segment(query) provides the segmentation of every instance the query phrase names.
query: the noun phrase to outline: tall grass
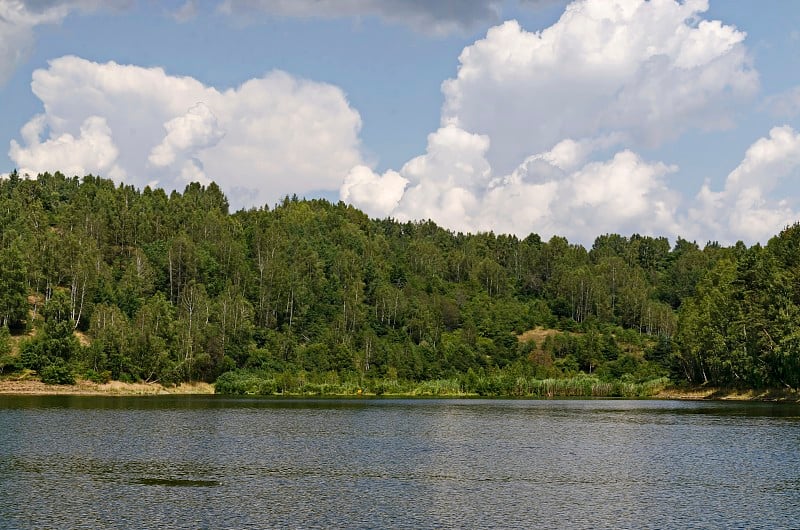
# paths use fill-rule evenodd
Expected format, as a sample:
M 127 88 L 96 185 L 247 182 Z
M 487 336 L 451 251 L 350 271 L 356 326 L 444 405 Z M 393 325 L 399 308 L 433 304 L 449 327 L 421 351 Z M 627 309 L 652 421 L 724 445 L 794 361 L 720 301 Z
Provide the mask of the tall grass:
M 478 394 L 488 396 L 533 397 L 545 398 L 560 397 L 646 397 L 655 395 L 669 383 L 669 378 L 661 378 L 639 383 L 619 380 L 615 381 L 603 380 L 594 376 L 580 375 L 568 378 L 558 378 L 538 379 L 521 376 L 513 377 L 506 375 L 500 375 L 477 376 L 471 388 Z
M 436 380 L 424 381 L 416 383 L 410 394 L 414 396 L 451 396 L 466 395 L 458 379 L 440 379 Z
M 620 381 L 605 381 L 594 376 L 580 375 L 569 378 L 538 379 L 507 374 L 478 375 L 470 374 L 448 379 L 441 379 L 416 382 L 382 378 L 374 379 L 351 378 L 343 380 L 332 378 L 325 380 L 308 380 L 306 374 L 235 371 L 222 374 L 216 382 L 216 392 L 221 394 L 244 395 L 336 396 L 380 395 L 393 396 L 471 396 L 555 398 L 560 397 L 624 397 L 629 398 L 654 396 L 669 383 L 668 377 L 642 382 Z

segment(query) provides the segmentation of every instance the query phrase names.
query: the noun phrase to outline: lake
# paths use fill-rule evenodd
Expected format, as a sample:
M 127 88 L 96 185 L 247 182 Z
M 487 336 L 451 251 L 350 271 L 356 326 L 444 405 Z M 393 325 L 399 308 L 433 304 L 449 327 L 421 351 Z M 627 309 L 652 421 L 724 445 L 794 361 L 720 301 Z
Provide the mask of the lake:
M 800 405 L 752 403 L 600 400 L 571 401 L 545 400 L 242 399 L 213 396 L 120 397 L 49 396 L 0 396 L 0 528 L 737 528 L 790 528 L 800 526 Z

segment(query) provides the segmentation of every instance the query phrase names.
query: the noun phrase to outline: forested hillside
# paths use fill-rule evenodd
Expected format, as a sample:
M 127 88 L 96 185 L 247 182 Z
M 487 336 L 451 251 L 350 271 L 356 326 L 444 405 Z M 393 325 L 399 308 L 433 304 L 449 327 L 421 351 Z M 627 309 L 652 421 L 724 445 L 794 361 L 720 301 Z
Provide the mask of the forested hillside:
M 354 382 L 377 393 L 398 382 L 446 381 L 464 391 L 491 394 L 531 394 L 533 381 L 590 376 L 592 381 L 638 384 L 668 375 L 675 382 L 752 387 L 799 386 L 800 374 L 800 227 L 793 225 L 762 247 L 706 245 L 635 235 L 601 235 L 588 250 L 557 236 L 544 242 L 534 233 L 523 239 L 508 235 L 451 233 L 430 222 L 375 221 L 344 203 L 288 198 L 274 207 L 230 213 L 227 200 L 216 185 L 189 184 L 183 193 L 133 189 L 99 177 L 67 178 L 58 173 L 25 180 L 15 173 L 0 182 L 0 371 L 5 374 L 29 370 L 55 382 L 78 378 L 153 381 L 169 384 L 189 380 L 218 380 L 229 391 L 277 392 Z

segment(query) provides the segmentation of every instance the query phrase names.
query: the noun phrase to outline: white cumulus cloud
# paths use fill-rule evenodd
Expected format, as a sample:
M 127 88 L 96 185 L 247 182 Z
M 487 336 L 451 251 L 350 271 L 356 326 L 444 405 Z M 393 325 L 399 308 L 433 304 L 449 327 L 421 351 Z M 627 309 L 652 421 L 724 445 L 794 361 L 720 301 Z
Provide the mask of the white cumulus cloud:
M 787 125 L 771 129 L 769 136 L 760 138 L 748 148 L 742 161 L 726 178 L 724 189 L 714 192 L 707 183 L 703 185 L 689 211 L 689 229 L 695 231 L 702 240 L 702 234 L 716 234 L 723 242 L 730 243 L 740 239 L 749 244 L 759 241 L 763 242 L 786 226 L 798 221 L 800 217 L 796 204 L 791 204 L 780 192 L 780 185 L 789 179 L 796 180 L 800 173 L 800 134 Z
M 730 174 L 725 191 L 714 192 L 705 186 L 695 198 L 685 198 L 670 185 L 670 177 L 680 169 L 672 163 L 647 160 L 636 151 L 663 144 L 692 129 L 706 131 L 733 126 L 738 106 L 752 101 L 759 89 L 759 79 L 745 44 L 746 34 L 733 26 L 701 17 L 708 10 L 707 0 L 575 0 L 555 24 L 539 32 L 528 32 L 513 20 L 489 29 L 485 37 L 462 49 L 457 75 L 441 84 L 444 97 L 440 129 L 429 136 L 426 153 L 407 162 L 396 174 L 408 181 L 399 200 L 385 201 L 381 214 L 403 219 L 431 219 L 453 230 L 491 230 L 524 236 L 534 231 L 545 238 L 558 234 L 585 244 L 607 232 L 728 239 L 736 232 L 753 241 L 775 232 L 793 214 L 785 203 L 768 200 L 771 183 L 795 164 L 790 133 L 774 131 L 768 140 L 753 145 L 739 169 Z M 358 206 L 377 193 L 380 178 L 362 179 L 360 195 L 341 195 Z
M 491 231 L 516 234 L 523 237 L 533 231 L 546 238 L 560 234 L 585 243 L 604 232 L 674 233 L 677 229 L 676 210 L 679 197 L 668 188 L 665 177 L 678 168 L 657 162 L 647 162 L 629 150 L 620 151 L 608 160 L 593 162 L 586 161 L 592 151 L 609 145 L 609 139 L 575 141 L 571 139 L 564 140 L 548 151 L 532 155 L 508 175 L 496 177 L 486 157 L 490 144 L 487 137 L 468 133 L 450 124 L 429 135 L 426 153 L 407 162 L 398 174 L 390 170 L 382 178 L 366 168 L 359 168 L 350 175 L 341 190 L 342 198 L 378 216 L 391 216 L 400 220 L 431 219 L 448 228 L 461 231 Z M 399 184 L 391 188 L 386 185 L 390 179 Z M 353 185 L 358 185 L 358 194 L 352 193 Z M 389 197 L 378 206 L 376 200 Z
M 184 115 L 176 117 L 164 124 L 167 133 L 162 142 L 151 150 L 148 160 L 153 166 L 160 167 L 171 165 L 181 155 L 216 145 L 224 136 L 224 131 L 220 130 L 217 118 L 205 103 L 200 102 L 190 108 Z
M 337 189 L 350 169 L 361 163 L 359 135 L 361 120 L 339 87 L 298 78 L 281 71 L 274 71 L 222 92 L 193 78 L 169 75 L 162 68 L 145 68 L 111 62 L 100 64 L 69 55 L 51 61 L 48 68 L 33 72 L 32 91 L 43 102 L 44 112 L 23 128 L 21 142 L 13 141 L 9 156 L 20 169 L 62 171 L 80 175 L 107 166 L 107 154 L 97 149 L 95 161 L 85 149 L 82 165 L 65 150 L 49 150 L 52 146 L 84 140 L 83 126 L 89 118 L 103 120 L 108 143 L 116 149 L 115 164 L 128 183 L 142 186 L 156 182 L 167 189 L 181 189 L 187 179 L 214 180 L 225 190 L 234 206 L 253 206 L 275 201 L 287 194 Z
M 398 173 L 390 170 L 381 175 L 376 174 L 367 166 L 359 165 L 349 171 L 340 189 L 340 196 L 343 201 L 351 202 L 359 205 L 362 210 L 373 217 L 383 217 L 394 210 L 403 194 L 408 181 Z
M 432 219 L 450 228 L 473 229 L 477 206 L 477 198 L 491 181 L 491 168 L 484 155 L 491 144 L 488 137 L 467 132 L 454 126 L 446 126 L 428 136 L 427 153 L 408 161 L 400 171 L 401 175 L 409 180 L 410 184 L 393 215 L 401 219 Z
M 113 140 L 111 131 L 105 119 L 98 116 L 89 116 L 81 123 L 77 137 L 65 132 L 52 136 L 42 143 L 40 137 L 45 127 L 45 115 L 38 115 L 25 125 L 22 132 L 25 148 L 12 139 L 9 155 L 18 165 L 20 173 L 34 176 L 41 172 L 58 170 L 68 175 L 78 174 L 83 175 L 89 173 L 121 179 L 125 176 L 124 171 L 116 164 L 119 151 Z
M 735 106 L 752 98 L 760 85 L 743 42 L 746 35 L 732 26 L 698 19 L 708 6 L 706 1 L 580 0 L 569 5 L 557 23 L 539 32 L 527 32 L 513 19 L 489 30 L 486 37 L 463 49 L 457 76 L 442 83 L 445 100 L 441 122 L 491 137 L 492 144 L 488 159 L 501 171 L 509 171 L 530 153 L 543 151 L 565 138 L 582 138 L 615 131 L 627 132 L 629 139 L 652 145 L 671 139 L 690 128 L 710 129 L 730 126 Z

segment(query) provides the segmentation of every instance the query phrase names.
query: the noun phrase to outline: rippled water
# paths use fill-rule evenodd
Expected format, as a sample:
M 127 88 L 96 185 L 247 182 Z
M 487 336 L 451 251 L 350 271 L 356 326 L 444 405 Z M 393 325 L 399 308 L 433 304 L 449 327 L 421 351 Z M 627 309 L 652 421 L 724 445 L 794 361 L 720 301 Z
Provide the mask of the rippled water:
M 0 528 L 490 528 L 791 528 L 800 526 L 800 407 L 789 405 L 642 401 L 371 400 L 274 400 L 209 397 L 0 397 Z

